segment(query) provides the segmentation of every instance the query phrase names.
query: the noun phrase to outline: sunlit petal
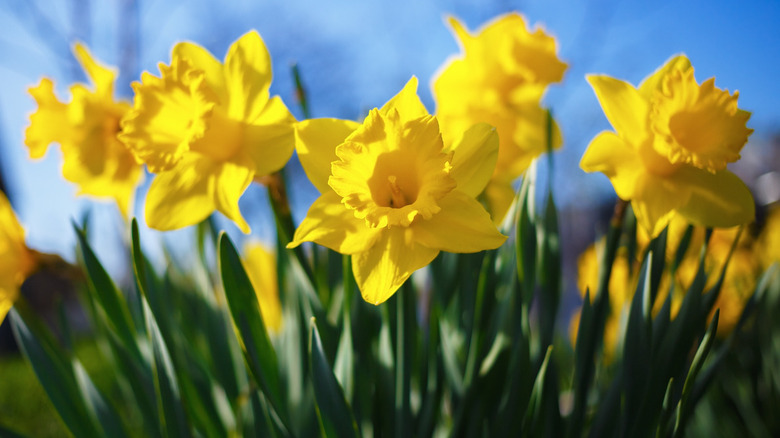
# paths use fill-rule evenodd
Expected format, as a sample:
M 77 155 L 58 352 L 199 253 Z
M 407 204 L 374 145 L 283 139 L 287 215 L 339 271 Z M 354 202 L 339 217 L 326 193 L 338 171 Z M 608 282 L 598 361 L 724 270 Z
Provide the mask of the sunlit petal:
M 475 197 L 482 192 L 493 174 L 498 156 L 498 150 L 499 146 L 498 135 L 494 127 L 485 123 L 475 125 L 465 132 L 462 138 L 452 146 L 453 156 L 451 177 L 456 180 L 458 190 Z
M 323 194 L 331 190 L 328 184 L 328 179 L 331 173 L 331 163 L 338 160 L 336 153 L 336 147 L 340 144 L 354 131 L 361 125 L 357 122 L 346 120 L 322 118 L 324 119 L 309 119 L 295 124 L 295 148 L 303 168 L 312 183 Z
M 414 240 L 427 247 L 450 252 L 467 253 L 497 248 L 503 244 L 507 237 L 499 233 L 489 215 L 481 205 L 472 197 L 458 190 L 454 190 L 440 200 L 441 211 L 427 220 L 417 220 L 412 225 Z
M 293 241 L 287 246 L 291 248 L 308 241 L 314 242 L 343 254 L 354 254 L 368 249 L 378 237 L 380 233 L 379 229 L 368 227 L 364 221 L 355 217 L 354 212 L 346 208 L 341 202 L 341 197 L 332 191 L 328 191 L 317 199 L 310 208 L 305 218 L 296 230 Z
M 377 305 L 382 303 L 394 294 L 398 289 L 411 275 L 415 271 L 429 264 L 438 255 L 439 250 L 428 248 L 412 241 L 407 241 L 406 235 L 411 230 L 402 228 L 384 229 L 380 236 L 369 249 L 352 256 L 352 264 L 354 276 L 365 301 Z

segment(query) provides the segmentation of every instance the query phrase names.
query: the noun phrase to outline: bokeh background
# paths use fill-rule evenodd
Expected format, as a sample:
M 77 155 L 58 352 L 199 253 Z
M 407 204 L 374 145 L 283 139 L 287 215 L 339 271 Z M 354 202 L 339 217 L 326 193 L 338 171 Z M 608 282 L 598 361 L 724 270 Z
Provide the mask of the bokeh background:
M 303 117 L 294 97 L 291 65 L 299 65 L 313 116 L 357 119 L 395 94 L 413 74 L 421 80 L 420 95 L 431 112 L 435 110 L 428 85 L 439 66 L 460 50 L 442 19 L 449 14 L 459 17 L 472 30 L 502 13 L 517 10 L 526 16 L 531 26 L 541 26 L 558 39 L 560 57 L 570 65 L 562 84 L 552 86 L 544 100 L 563 130 L 564 146 L 554 154 L 553 188 L 561 213 L 567 283 L 573 284 L 575 257 L 605 225 L 615 194 L 604 175 L 587 175 L 577 165 L 591 137 L 610 127 L 584 77 L 588 73 L 604 73 L 636 83 L 676 53 L 686 53 L 694 65 L 699 82 L 715 75 L 717 87 L 740 91 L 739 106 L 754 113 L 748 125 L 755 130 L 735 170 L 754 190 L 760 205 L 779 198 L 780 56 L 780 1 L 663 1 L 645 2 L 536 0 L 532 1 L 480 0 L 432 1 L 408 0 L 380 1 L 372 0 L 172 1 L 114 0 L 3 0 L 0 10 L 0 177 L 28 235 L 28 245 L 39 250 L 58 253 L 71 262 L 75 259 L 75 236 L 70 222 L 89 218 L 98 253 L 112 273 L 121 275 L 128 265 L 121 243 L 129 234 L 114 204 L 75 196 L 77 188 L 61 178 L 61 154 L 54 146 L 44 160 L 30 161 L 22 136 L 36 105 L 26 90 L 45 76 L 53 79 L 61 98 L 68 98 L 68 85 L 86 80 L 70 49 L 74 41 L 86 42 L 96 59 L 119 68 L 118 95 L 131 100 L 131 84 L 145 69 L 158 75 L 157 62 L 169 62 L 172 45 L 184 39 L 200 43 L 221 59 L 232 42 L 250 29 L 259 30 L 273 58 L 274 80 L 270 91 L 281 96 L 298 118 Z M 241 200 L 241 208 L 253 229 L 252 238 L 269 241 L 274 233 L 263 189 L 253 185 Z M 185 252 L 191 230 L 162 233 L 142 228 L 142 237 L 151 255 L 161 257 L 164 249 Z M 296 179 L 290 188 L 295 217 L 300 219 L 317 194 L 294 161 L 290 173 Z M 136 198 L 135 214 L 141 218 L 148 175 Z M 243 238 L 234 225 L 220 217 L 217 222 L 238 240 Z M 543 176 L 547 170 L 545 159 L 540 167 Z

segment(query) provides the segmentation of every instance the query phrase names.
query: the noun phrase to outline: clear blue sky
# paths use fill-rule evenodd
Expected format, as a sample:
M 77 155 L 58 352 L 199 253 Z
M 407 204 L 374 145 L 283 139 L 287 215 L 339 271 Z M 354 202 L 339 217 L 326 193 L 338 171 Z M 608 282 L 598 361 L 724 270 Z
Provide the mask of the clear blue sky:
M 754 113 L 749 126 L 757 130 L 743 155 L 756 148 L 756 163 L 768 152 L 760 145 L 780 128 L 780 1 L 661 1 L 649 2 L 536 0 L 530 1 L 424 1 L 414 0 L 378 1 L 196 1 L 138 2 L 137 17 L 119 8 L 130 1 L 42 0 L 5 0 L 0 17 L 0 165 L 15 206 L 28 232 L 28 243 L 35 248 L 59 253 L 73 261 L 74 236 L 69 223 L 89 211 L 96 231 L 109 240 L 126 233 L 113 205 L 75 197 L 76 187 L 60 178 L 61 157 L 55 146 L 43 161 L 29 161 L 22 134 L 35 105 L 25 90 L 45 76 L 53 78 L 62 97 L 71 82 L 84 80 L 68 49 L 74 39 L 85 41 L 97 58 L 111 65 L 124 67 L 117 90 L 129 98 L 129 82 L 137 79 L 142 69 L 158 73 L 156 63 L 169 61 L 171 46 L 180 40 L 195 40 L 221 59 L 230 43 L 248 30 L 257 29 L 265 39 L 274 62 L 273 90 L 301 117 L 293 101 L 289 65 L 299 63 L 308 91 L 314 117 L 357 118 L 395 94 L 411 75 L 419 76 L 423 101 L 434 110 L 428 84 L 433 73 L 458 47 L 441 19 L 448 13 L 460 17 L 472 29 L 502 12 L 517 10 L 558 38 L 560 55 L 570 66 L 563 84 L 552 88 L 544 100 L 554 112 L 564 134 L 564 148 L 556 154 L 555 189 L 560 203 L 595 202 L 615 195 L 604 176 L 583 174 L 577 164 L 588 142 L 598 132 L 609 127 L 584 77 L 585 73 L 604 73 L 636 83 L 675 53 L 685 52 L 692 61 L 699 81 L 716 75 L 716 86 L 740 91 L 739 106 Z M 241 206 L 258 238 L 268 239 L 272 232 L 261 189 L 253 188 L 243 197 Z M 311 187 L 293 192 L 299 218 L 316 195 Z M 138 58 L 121 58 L 119 49 L 122 38 L 137 42 Z M 142 216 L 143 189 L 140 190 L 135 214 Z M 144 230 L 144 239 L 159 239 L 160 233 Z M 122 258 L 103 248 L 104 256 L 122 263 Z M 220 222 L 234 235 L 238 231 L 226 222 Z M 166 240 L 190 232 L 168 233 Z

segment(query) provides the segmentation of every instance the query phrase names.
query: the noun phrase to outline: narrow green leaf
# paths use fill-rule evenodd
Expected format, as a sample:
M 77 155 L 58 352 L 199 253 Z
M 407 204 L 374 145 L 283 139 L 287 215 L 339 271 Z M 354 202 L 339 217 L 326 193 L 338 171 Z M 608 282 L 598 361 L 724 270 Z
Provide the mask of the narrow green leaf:
M 73 368 L 78 386 L 87 408 L 93 417 L 101 427 L 103 436 L 107 436 L 120 438 L 127 436 L 121 420 L 115 409 L 106 401 L 104 397 L 94 385 L 91 379 L 84 368 L 78 360 L 74 358 L 73 363 Z
M 258 301 L 252 285 L 243 266 L 238 253 L 230 238 L 223 231 L 219 239 L 219 265 L 224 289 L 228 304 L 229 311 L 238 335 L 242 342 L 245 357 L 253 376 L 260 386 L 264 394 L 279 418 L 285 431 L 290 431 L 289 421 L 284 400 L 282 396 L 277 357 L 261 315 Z
M 314 318 L 310 322 L 311 327 L 310 334 L 309 358 L 316 401 L 316 408 L 323 436 L 328 437 L 342 438 L 359 436 L 359 432 L 351 410 L 344 396 L 343 391 L 329 365 L 324 352 Z
M 182 400 L 174 367 L 169 352 L 149 305 L 144 301 L 144 312 L 154 360 L 155 389 L 157 393 L 160 421 L 164 425 L 166 437 L 187 437 L 192 436 L 182 405 Z
M 645 258 L 640 271 L 637 288 L 633 297 L 629 313 L 629 318 L 624 340 L 623 363 L 625 370 L 623 374 L 624 402 L 625 414 L 622 425 L 624 434 L 637 421 L 636 417 L 646 413 L 642 409 L 648 382 L 650 377 L 652 361 L 652 320 L 647 317 L 645 309 L 649 307 L 651 284 L 651 274 L 653 266 L 653 255 L 651 251 Z
M 100 437 L 97 429 L 86 409 L 84 401 L 76 384 L 74 374 L 63 352 L 59 351 L 54 343 L 47 341 L 48 337 L 38 329 L 34 329 L 24 321 L 32 317 L 28 314 L 24 320 L 18 312 L 18 308 L 12 308 L 8 314 L 15 337 L 23 353 L 31 365 L 41 385 L 66 426 L 76 437 Z M 22 307 L 18 303 L 16 307 Z
M 624 201 L 619 201 L 606 237 L 606 247 L 603 257 L 599 262 L 602 269 L 600 274 L 598 290 L 592 305 L 589 302 L 589 293 L 586 293 L 583 305 L 575 349 L 575 364 L 573 388 L 574 405 L 572 413 L 569 418 L 568 431 L 568 437 L 576 437 L 581 433 L 584 424 L 588 393 L 595 373 L 595 355 L 602 342 L 603 338 L 605 323 L 609 310 L 609 293 L 608 286 L 621 235 L 622 223 L 627 205 Z
M 141 355 L 135 337 L 136 332 L 127 303 L 96 256 L 89 244 L 83 231 L 73 225 L 77 235 L 87 273 L 90 289 L 96 301 L 104 312 L 105 322 L 119 337 L 127 349 L 139 359 Z
M 545 392 L 544 389 L 546 376 L 553 346 L 549 346 L 544 357 L 544 359 L 536 377 L 530 399 L 524 415 L 523 426 L 520 436 L 539 436 L 539 431 L 544 401 Z
M 666 435 L 667 426 L 674 410 L 673 394 L 674 390 L 674 378 L 670 378 L 666 390 L 664 397 L 660 418 L 657 425 L 656 438 L 660 438 Z
M 712 346 L 715 339 L 720 311 L 718 308 L 715 313 L 694 357 L 684 384 L 682 395 L 677 407 L 677 416 L 674 431 L 674 438 L 684 436 L 685 427 L 688 419 L 692 411 L 692 407 L 688 404 L 688 400 L 695 383 L 695 381 Z
M 519 206 L 517 212 L 515 240 L 515 246 L 518 277 L 526 299 L 532 299 L 535 282 L 537 243 L 536 229 L 534 224 L 535 214 L 536 161 L 534 161 L 525 173 L 518 197 Z
M 550 186 L 543 219 L 538 225 L 539 231 L 539 249 L 540 253 L 538 271 L 540 290 L 539 297 L 540 315 L 539 320 L 541 348 L 545 348 L 552 344 L 556 325 L 556 321 L 561 292 L 561 268 L 562 264 L 559 239 L 557 211 L 551 187 Z

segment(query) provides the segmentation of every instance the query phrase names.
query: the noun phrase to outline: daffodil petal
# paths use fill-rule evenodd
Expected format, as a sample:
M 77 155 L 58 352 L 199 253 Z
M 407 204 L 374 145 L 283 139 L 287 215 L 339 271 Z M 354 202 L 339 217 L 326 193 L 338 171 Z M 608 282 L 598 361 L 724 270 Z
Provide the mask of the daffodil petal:
M 676 55 L 670 59 L 663 65 L 641 82 L 639 88 L 640 93 L 645 96 L 646 99 L 651 99 L 654 95 L 656 90 L 660 90 L 662 86 L 664 78 L 672 72 L 676 70 L 684 71 L 690 68 L 691 64 L 688 58 L 684 55 Z
M 67 143 L 71 141 L 72 135 L 72 128 L 67 119 L 67 106 L 58 100 L 53 91 L 53 82 L 45 77 L 38 86 L 28 89 L 38 105 L 38 110 L 30 116 L 31 125 L 25 131 L 25 143 L 29 150 L 30 157 L 34 159 L 43 158 L 51 142 Z
M 501 179 L 492 179 L 487 185 L 483 193 L 486 202 L 494 224 L 499 224 L 503 222 L 515 197 L 515 191 L 512 185 L 511 181 L 505 181 Z
M 394 294 L 398 289 L 411 275 L 415 271 L 429 264 L 438 255 L 439 250 L 426 247 L 413 242 L 407 242 L 406 234 L 411 230 L 401 227 L 396 227 L 382 230 L 381 235 L 369 249 L 352 256 L 352 266 L 354 275 L 364 300 L 375 305 L 381 304 Z
M 587 79 L 596 94 L 606 116 L 619 135 L 625 138 L 635 145 L 640 144 L 647 131 L 647 117 L 649 109 L 649 103 L 634 86 L 624 81 L 607 76 L 597 75 L 588 75 Z
M 457 189 L 470 196 L 475 197 L 482 192 L 493 174 L 498 156 L 498 148 L 499 144 L 497 130 L 492 126 L 485 123 L 480 123 L 469 128 L 457 142 L 451 148 L 454 152 L 450 176 L 457 181 Z
M 616 192 L 620 198 L 628 200 L 634 198 L 635 187 L 638 176 L 644 171 L 644 167 L 639 156 L 628 143 L 614 133 L 605 131 L 599 134 L 592 140 L 581 159 L 580 166 L 585 172 L 602 172 L 610 179 Z
M 268 175 L 282 168 L 289 160 L 292 155 L 294 148 L 294 143 L 293 126 L 290 124 L 272 124 L 268 125 L 249 125 L 245 127 L 245 141 L 248 146 L 247 151 L 252 158 L 255 168 L 256 175 Z
M 259 116 L 263 110 L 269 98 L 269 88 L 272 77 L 270 56 L 262 39 L 258 33 L 254 30 L 245 34 L 230 46 L 225 59 L 225 79 L 230 100 L 228 110 L 229 117 L 253 123 Z
M 427 247 L 448 252 L 463 253 L 468 253 L 497 248 L 503 244 L 507 237 L 499 233 L 490 216 L 478 201 L 466 194 L 458 190 L 453 190 L 438 202 L 442 210 L 427 220 L 419 220 L 411 224 L 415 241 Z
M 679 213 L 694 224 L 715 227 L 731 227 L 751 222 L 755 217 L 755 205 L 750 190 L 739 177 L 727 170 L 711 173 L 705 170 L 686 166 L 675 173 L 674 178 L 678 183 L 690 187 L 691 195 L 687 203 L 678 209 Z
M 353 254 L 365 251 L 375 242 L 380 233 L 380 229 L 368 227 L 365 220 L 356 218 L 353 211 L 345 207 L 341 202 L 341 197 L 331 190 L 326 192 L 313 203 L 304 219 L 296 230 L 292 241 L 287 248 L 293 248 L 307 241 L 314 242 L 343 254 Z
M 384 115 L 388 115 L 389 111 L 393 108 L 397 110 L 401 118 L 401 123 L 424 116 L 429 115 L 428 111 L 422 103 L 417 93 L 418 83 L 417 77 L 413 76 L 405 85 L 402 90 L 387 102 L 379 111 Z
M 180 42 L 173 47 L 172 58 L 179 58 L 187 60 L 192 65 L 197 66 L 198 69 L 204 71 L 204 80 L 219 97 L 223 104 L 227 103 L 227 91 L 225 83 L 224 68 L 221 62 L 217 59 L 206 49 L 196 44 L 188 42 Z
M 82 44 L 78 43 L 73 46 L 74 54 L 88 75 L 95 85 L 96 90 L 96 94 L 113 98 L 113 84 L 116 75 L 113 70 L 97 63 L 91 55 L 87 48 Z
M 299 159 L 306 174 L 315 187 L 323 194 L 331 191 L 328 182 L 331 171 L 331 163 L 338 160 L 335 150 L 347 137 L 361 125 L 353 121 L 337 119 L 322 118 L 305 120 L 295 125 L 295 146 Z
M 242 164 L 226 161 L 215 166 L 215 177 L 213 189 L 216 209 L 234 222 L 246 234 L 250 234 L 250 228 L 246 221 L 241 214 L 238 204 L 239 199 L 252 181 L 254 176 L 254 172 L 246 163 Z
M 639 224 L 653 237 L 657 236 L 669 222 L 676 210 L 685 205 L 691 196 L 690 188 L 686 185 L 678 184 L 671 180 L 661 177 L 657 177 L 645 172 L 637 181 L 634 197 L 631 201 L 632 208 Z
M 155 229 L 165 231 L 186 227 L 200 222 L 209 216 L 216 208 L 212 188 L 217 176 L 214 164 L 191 154 L 181 158 L 176 169 L 159 173 L 153 180 L 148 191 L 146 201 L 146 221 L 148 226 Z

